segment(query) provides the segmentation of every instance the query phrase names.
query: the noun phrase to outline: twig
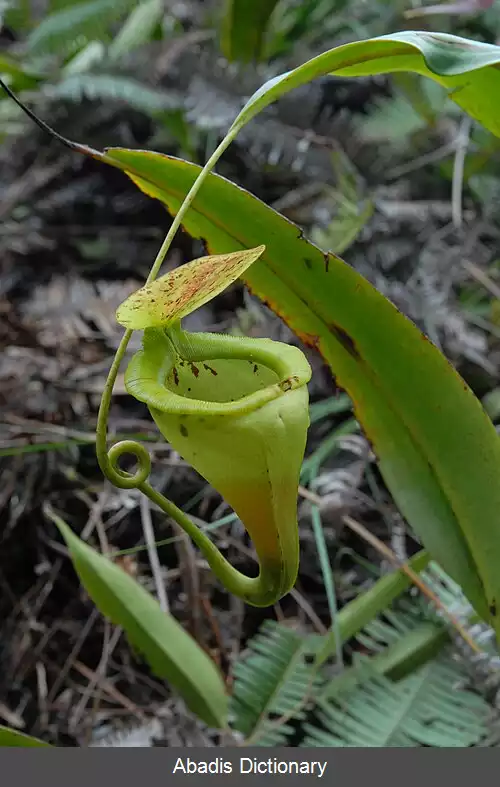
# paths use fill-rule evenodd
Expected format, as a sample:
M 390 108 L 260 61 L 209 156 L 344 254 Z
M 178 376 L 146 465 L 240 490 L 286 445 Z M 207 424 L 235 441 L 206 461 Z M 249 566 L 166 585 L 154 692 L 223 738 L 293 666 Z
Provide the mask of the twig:
M 95 528 L 97 530 L 101 548 L 104 554 L 109 554 L 109 546 L 103 525 L 101 516 L 109 494 L 109 490 L 105 487 L 100 492 L 95 502 L 89 502 L 89 506 L 90 510 L 88 520 L 81 533 L 80 538 L 83 541 L 88 541 Z
M 474 279 L 483 285 L 488 292 L 496 298 L 500 300 L 500 287 L 479 267 L 475 264 L 468 261 L 463 261 L 462 265 Z
M 184 591 L 186 595 L 192 623 L 192 632 L 195 639 L 201 644 L 203 638 L 202 615 L 201 605 L 204 601 L 201 599 L 200 574 L 198 560 L 196 550 L 192 541 L 181 529 L 176 523 L 173 523 L 175 529 L 179 534 L 179 539 L 175 541 L 175 547 L 178 557 Z
M 465 116 L 462 120 L 456 142 L 452 183 L 452 218 L 455 228 L 460 229 L 463 223 L 462 206 L 462 200 L 465 160 L 468 148 L 472 121 L 469 116 Z
M 42 730 L 46 729 L 48 725 L 49 717 L 47 699 L 48 692 L 47 681 L 47 675 L 45 666 L 41 661 L 37 661 L 35 667 L 37 682 L 37 689 L 39 708 L 39 717 L 37 721 L 38 724 Z
M 140 506 L 142 526 L 152 572 L 156 590 L 157 597 L 161 608 L 165 613 L 169 613 L 169 604 L 163 579 L 161 567 L 156 546 L 149 499 L 141 494 Z
M 75 661 L 72 667 L 82 675 L 89 680 L 89 685 L 99 685 L 102 690 L 111 698 L 120 705 L 132 714 L 137 717 L 142 721 L 146 721 L 146 715 L 130 700 L 111 684 L 107 679 L 95 672 L 79 661 Z
M 200 600 L 205 611 L 213 633 L 218 649 L 218 658 L 216 659 L 214 653 L 207 647 L 204 648 L 218 664 L 219 668 L 221 667 L 221 656 L 223 656 L 226 661 L 228 658 L 219 625 L 211 604 L 208 598 L 205 597 Z
M 468 15 L 473 16 L 489 8 L 493 5 L 494 0 L 458 0 L 457 2 L 445 3 L 411 9 L 406 10 L 403 15 L 407 19 L 438 14 L 447 15 Z
M 86 639 L 100 614 L 96 608 L 94 608 L 88 618 L 86 622 L 74 644 L 72 649 L 51 688 L 48 697 L 48 703 L 54 702 L 58 693 L 73 665 L 73 662 L 79 653 Z
M 406 163 L 399 166 L 395 167 L 386 174 L 386 181 L 394 180 L 430 164 L 438 162 L 454 152 L 456 149 L 456 141 L 447 143 L 435 150 L 425 154 L 412 161 Z
M 106 679 L 105 674 L 109 659 L 120 638 L 122 632 L 121 628 L 116 628 L 110 638 L 106 637 L 101 658 L 97 668 L 94 673 L 89 669 L 90 678 L 89 683 L 73 714 L 71 724 L 74 729 L 77 725 L 89 700 L 91 694 L 96 687 L 105 691 L 110 694 L 110 688 L 112 688 Z M 78 662 L 74 662 L 73 666 L 83 673 L 81 668 L 86 666 Z
M 310 621 L 314 626 L 319 634 L 327 634 L 329 629 L 323 623 L 314 610 L 312 606 L 302 594 L 296 588 L 292 588 L 290 594 L 294 599 L 297 604 L 303 611 Z

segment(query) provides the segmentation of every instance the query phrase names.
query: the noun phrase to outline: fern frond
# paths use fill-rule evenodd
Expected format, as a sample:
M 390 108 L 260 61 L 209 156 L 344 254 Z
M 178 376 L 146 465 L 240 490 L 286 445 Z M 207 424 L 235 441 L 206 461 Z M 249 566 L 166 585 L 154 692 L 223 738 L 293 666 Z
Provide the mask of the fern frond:
M 111 24 L 119 19 L 135 4 L 135 0 L 89 0 L 91 1 L 70 6 L 47 16 L 27 39 L 27 49 L 31 55 L 65 55 L 91 40 L 97 40 L 106 41 L 109 37 L 108 29 Z
M 315 686 L 311 667 L 307 662 L 307 655 L 312 653 L 317 640 L 315 636 L 304 637 L 301 633 L 269 620 L 262 625 L 259 634 L 250 641 L 248 654 L 235 665 L 234 672 L 235 681 L 231 705 L 232 727 L 251 740 L 252 745 L 265 746 L 284 745 L 292 730 L 289 724 L 279 725 L 275 723 L 277 718 L 293 712 L 293 719 L 304 719 L 304 711 L 299 707 L 307 697 L 308 691 Z
M 355 639 L 373 654 L 379 653 L 399 640 L 422 623 L 426 616 L 424 606 L 417 600 L 410 604 L 401 601 L 397 609 L 388 609 L 380 616 L 371 621 Z
M 364 679 L 361 685 L 330 702 L 322 700 L 318 702 L 316 724 L 304 724 L 306 736 L 302 745 L 306 747 L 469 747 L 477 745 L 487 733 L 487 722 L 491 712 L 486 702 L 474 693 L 457 688 L 466 676 L 450 656 L 446 656 L 428 663 L 402 681 L 394 682 L 373 672 L 368 663 L 363 664 Z
M 88 73 L 72 74 L 57 85 L 48 87 L 44 91 L 46 95 L 78 102 L 84 99 L 107 101 L 111 100 L 124 102 L 130 107 L 147 113 L 178 109 L 182 104 L 181 99 L 174 93 L 150 88 L 132 78 L 112 75 Z
M 321 688 L 321 700 L 333 700 L 362 684 L 365 676 L 363 669 L 365 663 L 369 663 L 372 672 L 396 680 L 402 679 L 438 655 L 450 640 L 446 629 L 440 622 L 427 619 L 419 601 L 414 602 L 405 610 L 401 601 L 396 609 L 386 609 L 383 614 L 371 621 L 355 638 L 364 651 L 353 653 L 353 665 L 327 681 Z
M 472 685 L 482 695 L 488 697 L 496 696 L 496 706 L 500 707 L 500 658 L 494 629 L 486 623 L 478 619 L 468 600 L 464 595 L 462 589 L 435 563 L 431 562 L 422 576 L 428 585 L 451 613 L 460 621 L 471 637 L 479 646 L 482 652 L 480 654 L 472 653 L 469 648 L 465 648 L 461 637 L 453 636 L 452 630 L 450 633 L 461 661 L 470 678 Z M 500 736 L 500 729 L 495 734 Z

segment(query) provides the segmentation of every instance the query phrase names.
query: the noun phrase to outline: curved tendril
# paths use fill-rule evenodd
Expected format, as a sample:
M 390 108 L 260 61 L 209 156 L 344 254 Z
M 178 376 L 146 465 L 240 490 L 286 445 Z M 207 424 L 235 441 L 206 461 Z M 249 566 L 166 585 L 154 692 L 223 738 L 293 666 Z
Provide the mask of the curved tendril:
M 135 440 L 125 440 L 114 444 L 107 450 L 107 427 L 112 395 L 119 369 L 125 355 L 133 330 L 126 330 L 123 336 L 112 363 L 103 391 L 98 415 L 96 433 L 96 454 L 100 468 L 104 475 L 114 486 L 124 489 L 138 489 L 179 525 L 201 550 L 214 573 L 230 592 L 255 606 L 267 606 L 278 600 L 280 593 L 279 582 L 261 567 L 259 575 L 254 578 L 247 577 L 232 566 L 209 539 L 181 509 L 154 489 L 148 482 L 151 471 L 151 458 L 146 448 Z M 191 187 L 174 219 L 154 262 L 146 282 L 148 284 L 155 280 L 182 220 L 195 198 L 205 179 L 236 135 L 236 131 L 231 131 L 214 152 Z M 119 461 L 125 455 L 134 457 L 137 466 L 134 472 L 126 472 L 120 468 Z
M 282 595 L 279 577 L 261 566 L 258 577 L 249 577 L 234 568 L 221 553 L 212 541 L 197 526 L 188 516 L 171 501 L 155 490 L 146 481 L 137 488 L 144 494 L 168 516 L 172 518 L 193 541 L 201 551 L 212 571 L 230 593 L 257 607 L 265 607 L 277 602 Z

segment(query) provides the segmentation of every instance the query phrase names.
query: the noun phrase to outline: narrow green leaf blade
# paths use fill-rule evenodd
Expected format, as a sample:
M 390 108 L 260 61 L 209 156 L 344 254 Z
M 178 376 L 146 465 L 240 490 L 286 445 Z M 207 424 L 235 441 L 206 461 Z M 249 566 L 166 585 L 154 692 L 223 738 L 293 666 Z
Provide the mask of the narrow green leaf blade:
M 160 22 L 164 12 L 162 0 L 144 0 L 134 7 L 120 30 L 111 43 L 108 49 L 108 55 L 112 61 L 117 61 L 141 45 L 149 42 L 153 34 L 155 29 Z
M 344 45 L 328 51 L 317 56 L 291 71 L 280 75 L 267 82 L 251 97 L 234 122 L 232 129 L 240 129 L 264 108 L 292 89 L 329 73 L 349 77 L 384 74 L 402 71 L 417 73 L 429 77 L 450 90 L 451 98 L 474 118 L 495 134 L 500 137 L 500 103 L 491 99 L 500 92 L 500 47 L 447 34 L 427 31 L 405 31 Z
M 16 730 L 0 725 L 0 748 L 13 747 L 50 747 L 50 744 L 44 742 L 36 738 Z
M 239 60 L 243 62 L 258 61 L 262 54 L 265 34 L 269 20 L 279 0 L 226 0 L 223 13 L 223 21 L 221 33 L 221 47 L 224 55 L 229 61 Z
M 189 708 L 211 727 L 222 728 L 226 725 L 228 701 L 222 677 L 214 663 L 173 617 L 163 612 L 156 600 L 137 582 L 118 566 L 80 540 L 59 517 L 51 516 L 67 544 L 73 563 L 82 583 L 99 610 L 115 624 L 123 628 L 133 646 L 145 656 L 153 672 L 159 677 L 165 678 L 179 691 Z

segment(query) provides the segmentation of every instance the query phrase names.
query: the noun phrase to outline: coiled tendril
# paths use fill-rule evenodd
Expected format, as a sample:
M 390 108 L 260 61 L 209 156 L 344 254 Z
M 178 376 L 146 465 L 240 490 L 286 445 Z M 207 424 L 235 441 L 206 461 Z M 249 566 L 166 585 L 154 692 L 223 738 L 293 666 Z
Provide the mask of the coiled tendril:
M 107 453 L 108 461 L 108 476 L 116 487 L 124 489 L 136 489 L 141 487 L 148 478 L 151 472 L 151 458 L 149 453 L 145 447 L 136 441 L 130 440 L 125 440 L 117 443 L 112 446 Z M 119 465 L 119 461 L 123 455 L 128 455 L 133 456 L 137 463 L 137 468 L 134 473 L 124 472 Z

